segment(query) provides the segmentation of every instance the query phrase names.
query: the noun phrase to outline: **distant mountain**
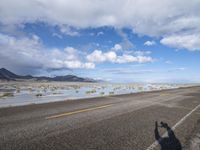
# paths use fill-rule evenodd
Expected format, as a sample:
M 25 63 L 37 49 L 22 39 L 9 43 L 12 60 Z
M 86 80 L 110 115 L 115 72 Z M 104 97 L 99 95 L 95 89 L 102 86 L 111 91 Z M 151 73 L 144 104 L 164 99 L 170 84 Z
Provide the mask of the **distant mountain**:
M 8 70 L 4 68 L 1 68 L 0 71 L 0 80 L 7 81 L 21 81 L 25 80 L 40 81 L 59 81 L 76 82 L 97 82 L 96 80 L 88 78 L 76 77 L 78 76 L 72 75 L 58 76 L 54 77 L 50 78 L 52 77 L 41 76 L 43 77 L 35 77 L 30 75 L 24 76 L 19 75 L 15 74 Z
M 11 80 L 12 79 L 19 78 L 19 76 L 11 72 L 4 68 L 1 68 L 0 71 L 0 79 L 3 80 Z

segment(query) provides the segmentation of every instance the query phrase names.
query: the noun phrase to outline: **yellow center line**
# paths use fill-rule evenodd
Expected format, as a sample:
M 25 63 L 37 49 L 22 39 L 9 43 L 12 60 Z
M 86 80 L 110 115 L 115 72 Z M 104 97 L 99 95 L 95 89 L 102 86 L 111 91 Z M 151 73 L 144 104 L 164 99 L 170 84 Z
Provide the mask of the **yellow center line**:
M 85 112 L 91 111 L 94 110 L 101 109 L 112 106 L 114 104 L 107 104 L 109 105 L 104 105 L 96 107 L 84 109 L 79 110 L 70 112 L 68 112 L 60 114 L 47 117 L 44 119 L 52 119 L 61 117 L 66 116 L 67 116 L 80 113 Z

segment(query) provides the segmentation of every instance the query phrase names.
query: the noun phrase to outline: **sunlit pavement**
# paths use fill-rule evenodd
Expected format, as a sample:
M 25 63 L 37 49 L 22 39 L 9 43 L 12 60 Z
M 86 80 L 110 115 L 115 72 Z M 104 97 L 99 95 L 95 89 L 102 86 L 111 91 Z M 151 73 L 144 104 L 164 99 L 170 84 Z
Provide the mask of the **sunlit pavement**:
M 159 144 L 153 144 L 156 142 L 154 133 L 155 125 L 155 121 L 161 122 L 162 121 L 167 123 L 171 129 L 174 129 L 174 133 L 176 137 L 180 142 L 183 148 L 188 147 L 192 135 L 197 128 L 197 122 L 200 118 L 200 87 L 192 87 L 190 88 L 184 88 L 152 92 L 115 96 L 111 96 L 99 98 L 93 98 L 81 100 L 67 101 L 44 104 L 5 108 L 0 109 L 0 149 L 83 149 L 146 149 L 148 148 L 157 149 L 161 148 Z M 159 134 L 162 136 L 167 130 L 159 127 Z

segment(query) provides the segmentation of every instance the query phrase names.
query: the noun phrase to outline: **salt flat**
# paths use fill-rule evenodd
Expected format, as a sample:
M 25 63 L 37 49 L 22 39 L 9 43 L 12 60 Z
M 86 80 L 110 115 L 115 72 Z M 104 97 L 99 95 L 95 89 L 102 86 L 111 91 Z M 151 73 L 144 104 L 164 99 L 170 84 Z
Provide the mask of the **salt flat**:
M 148 91 L 152 91 L 166 89 L 171 89 L 175 88 L 188 86 L 192 86 L 192 84 L 170 84 L 146 83 L 110 83 L 102 82 L 98 83 L 80 82 L 27 82 L 15 82 L 12 81 L 8 82 L 0 82 L 0 107 L 20 106 L 21 105 L 36 104 L 52 102 L 59 101 L 77 99 L 106 96 L 111 95 L 127 94 Z

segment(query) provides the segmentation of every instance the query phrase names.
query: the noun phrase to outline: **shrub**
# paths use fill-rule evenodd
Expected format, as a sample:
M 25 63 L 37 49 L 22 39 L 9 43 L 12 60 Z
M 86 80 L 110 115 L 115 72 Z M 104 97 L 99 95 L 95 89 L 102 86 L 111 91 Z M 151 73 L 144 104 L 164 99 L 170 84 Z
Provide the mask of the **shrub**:
M 113 90 L 112 92 L 109 92 L 110 95 L 114 94 Z
M 15 95 L 13 93 L 7 92 L 6 93 L 2 93 L 4 94 L 0 97 L 13 97 Z
M 35 95 L 38 97 L 41 97 L 42 95 L 43 94 L 39 93 Z
M 102 95 L 103 95 L 106 93 L 104 92 L 99 93 Z

